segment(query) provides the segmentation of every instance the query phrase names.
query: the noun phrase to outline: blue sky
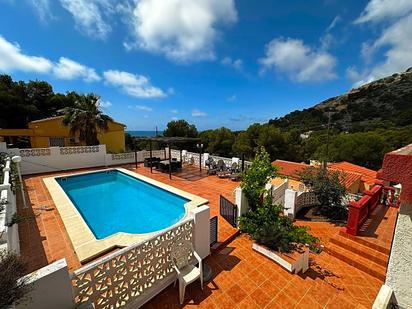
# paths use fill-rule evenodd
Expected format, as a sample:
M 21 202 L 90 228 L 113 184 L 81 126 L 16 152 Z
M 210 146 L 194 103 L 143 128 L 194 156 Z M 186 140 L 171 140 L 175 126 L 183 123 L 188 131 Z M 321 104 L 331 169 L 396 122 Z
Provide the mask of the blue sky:
M 412 67 L 412 0 L 379 0 L 361 1 L 315 0 L 309 1 L 185 0 L 0 0 L 0 72 L 9 74 L 16 80 L 40 79 L 50 82 L 57 92 L 76 91 L 100 94 L 104 110 L 118 121 L 125 123 L 129 130 L 152 130 L 157 126 L 162 130 L 169 120 L 183 118 L 196 125 L 201 130 L 224 126 L 233 129 L 245 129 L 253 122 L 264 122 L 271 118 L 278 117 L 296 109 L 303 109 L 330 97 L 346 92 L 354 86 Z

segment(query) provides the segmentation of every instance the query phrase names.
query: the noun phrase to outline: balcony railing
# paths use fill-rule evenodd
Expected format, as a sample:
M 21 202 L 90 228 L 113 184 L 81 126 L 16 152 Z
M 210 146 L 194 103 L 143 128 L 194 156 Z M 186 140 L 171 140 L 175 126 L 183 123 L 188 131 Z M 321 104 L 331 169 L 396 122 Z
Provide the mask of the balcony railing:
M 374 210 L 378 205 L 386 205 L 390 207 L 398 207 L 400 202 L 395 193 L 396 192 L 394 187 L 386 186 L 381 185 L 383 184 L 377 184 L 370 190 L 364 191 L 364 195 L 357 201 L 351 201 L 348 206 L 349 209 L 348 216 L 347 226 L 344 228 L 347 233 L 355 236 L 358 234 L 359 230 Z

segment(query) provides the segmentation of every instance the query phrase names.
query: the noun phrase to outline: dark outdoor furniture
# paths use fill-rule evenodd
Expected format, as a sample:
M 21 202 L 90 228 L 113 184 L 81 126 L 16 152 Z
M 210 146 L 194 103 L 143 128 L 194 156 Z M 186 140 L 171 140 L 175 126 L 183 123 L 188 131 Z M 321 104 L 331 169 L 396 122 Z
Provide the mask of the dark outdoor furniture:
M 165 157 L 168 157 L 169 163 L 168 168 L 169 166 L 169 178 L 172 179 L 172 167 L 177 168 L 181 168 L 181 163 L 177 163 L 177 160 L 172 166 L 172 161 L 171 146 L 177 144 L 196 143 L 197 147 L 200 149 L 199 154 L 199 162 L 202 162 L 202 151 L 203 145 L 200 138 L 180 137 L 170 137 L 158 136 L 154 137 L 134 137 L 133 140 L 136 141 L 149 141 L 149 147 L 150 157 L 152 157 L 152 141 L 161 144 L 166 144 L 168 151 L 168 156 L 165 148 Z M 150 171 L 152 174 L 153 165 L 151 160 L 149 160 L 146 166 L 150 167 Z M 199 164 L 199 171 L 202 172 L 202 164 Z M 182 161 L 182 151 L 180 151 L 180 161 Z M 166 168 L 164 164 L 160 167 L 163 169 Z M 137 158 L 137 153 L 135 150 L 135 158 Z M 137 160 L 135 159 L 136 169 L 137 167 Z M 160 165 L 160 161 L 158 164 Z
M 159 162 L 159 170 L 163 172 L 169 172 L 169 170 L 171 170 L 173 172 L 175 172 L 182 168 L 182 164 L 181 161 L 173 160 L 174 161 L 164 160 Z M 169 168 L 169 164 L 171 167 L 171 169 L 170 169 Z
M 158 157 L 151 157 L 149 158 L 145 158 L 144 161 L 144 166 L 147 167 L 156 167 L 157 169 L 159 162 L 162 160 Z

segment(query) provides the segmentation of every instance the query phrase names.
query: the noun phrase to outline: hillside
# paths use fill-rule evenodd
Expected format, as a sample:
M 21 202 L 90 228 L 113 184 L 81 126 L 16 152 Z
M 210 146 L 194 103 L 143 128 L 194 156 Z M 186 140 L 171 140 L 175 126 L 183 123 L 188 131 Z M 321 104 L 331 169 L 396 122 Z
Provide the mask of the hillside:
M 328 113 L 331 112 L 331 120 L 333 127 L 343 131 L 361 131 L 373 129 L 379 127 L 400 127 L 408 125 L 412 123 L 412 68 L 409 68 L 407 71 L 380 79 L 351 90 L 347 93 L 324 101 L 311 108 L 300 111 L 295 111 L 284 116 L 270 120 L 269 123 L 281 128 L 287 129 L 316 130 L 324 128 L 328 120 Z

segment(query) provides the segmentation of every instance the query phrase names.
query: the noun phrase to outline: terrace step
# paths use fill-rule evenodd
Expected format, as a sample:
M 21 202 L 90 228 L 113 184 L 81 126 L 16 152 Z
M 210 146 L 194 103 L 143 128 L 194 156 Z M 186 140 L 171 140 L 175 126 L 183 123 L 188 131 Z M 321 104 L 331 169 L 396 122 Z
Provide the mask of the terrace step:
M 331 255 L 360 270 L 374 277 L 384 281 L 386 277 L 386 267 L 385 267 L 374 262 L 367 258 L 357 254 L 349 250 L 339 246 L 333 243 L 330 243 L 325 247 L 325 251 Z
M 389 255 L 390 253 L 390 249 L 384 247 L 372 242 L 365 239 L 360 236 L 354 236 L 347 233 L 341 230 L 338 235 L 358 243 L 361 245 L 365 246 L 372 249 L 380 252 L 386 255 Z
M 340 247 L 350 251 L 355 254 L 359 255 L 371 261 L 386 268 L 389 257 L 387 254 L 381 252 L 364 245 L 360 243 L 338 234 L 331 238 L 330 242 Z

